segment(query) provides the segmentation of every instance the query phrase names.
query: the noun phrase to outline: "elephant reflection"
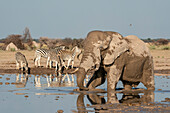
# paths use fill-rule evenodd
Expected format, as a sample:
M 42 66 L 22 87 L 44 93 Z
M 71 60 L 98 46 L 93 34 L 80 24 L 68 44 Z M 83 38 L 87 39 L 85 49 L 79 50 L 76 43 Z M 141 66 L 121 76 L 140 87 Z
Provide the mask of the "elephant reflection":
M 120 80 L 122 81 L 124 86 L 125 90 L 129 90 L 133 87 L 135 87 L 141 82 L 149 89 L 155 89 L 153 70 L 153 59 L 150 53 L 148 48 L 146 47 L 145 43 L 135 36 L 131 35 L 126 37 L 124 37 L 120 34 L 116 32 L 106 31 L 91 31 L 87 36 L 84 42 L 84 52 L 81 60 L 80 65 L 76 73 L 77 77 L 77 84 L 80 90 L 88 90 L 93 89 L 100 85 L 104 83 L 107 76 L 107 91 L 114 90 L 115 90 L 117 82 Z M 93 75 L 85 88 L 83 85 L 83 82 L 85 78 L 86 74 L 90 71 L 93 71 Z
M 26 86 L 28 79 L 28 74 L 26 72 L 25 74 L 23 73 L 19 74 L 19 73 L 16 74 L 16 78 L 15 87 L 18 88 L 22 88 L 26 87 Z
M 87 95 L 87 99 L 90 101 L 91 105 L 92 106 L 85 106 L 84 101 L 85 95 L 82 93 L 78 96 L 77 101 L 77 108 L 78 112 L 87 112 L 86 108 L 88 107 L 93 108 L 94 108 L 96 112 L 108 111 L 112 110 L 117 109 L 117 107 L 121 108 L 120 107 L 123 102 L 123 105 L 128 105 L 126 106 L 133 104 L 135 105 L 133 106 L 140 104 L 144 104 L 153 103 L 154 101 L 154 92 L 152 91 L 147 91 L 149 92 L 144 92 L 144 95 L 139 95 L 139 93 L 123 93 L 123 95 L 121 99 L 119 101 L 117 98 L 117 94 L 115 93 L 108 94 L 107 103 L 106 101 L 104 97 L 105 96 L 101 96 L 95 93 L 90 93 Z

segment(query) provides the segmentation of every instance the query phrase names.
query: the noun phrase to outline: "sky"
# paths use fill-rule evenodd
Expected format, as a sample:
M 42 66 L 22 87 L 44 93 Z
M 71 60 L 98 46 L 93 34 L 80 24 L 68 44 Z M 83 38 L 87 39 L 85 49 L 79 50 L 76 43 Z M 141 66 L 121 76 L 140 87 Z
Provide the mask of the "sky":
M 41 37 L 58 38 L 64 38 L 68 37 L 73 38 L 85 38 L 89 32 L 95 30 L 110 31 L 114 31 L 118 32 L 124 36 L 131 35 L 135 35 L 142 39 L 149 38 L 153 39 L 156 38 L 163 38 L 170 39 L 170 10 L 169 3 L 170 5 L 170 0 L 0 0 L 0 39 L 12 34 L 23 34 L 25 27 L 29 28 L 32 38 L 37 39 Z

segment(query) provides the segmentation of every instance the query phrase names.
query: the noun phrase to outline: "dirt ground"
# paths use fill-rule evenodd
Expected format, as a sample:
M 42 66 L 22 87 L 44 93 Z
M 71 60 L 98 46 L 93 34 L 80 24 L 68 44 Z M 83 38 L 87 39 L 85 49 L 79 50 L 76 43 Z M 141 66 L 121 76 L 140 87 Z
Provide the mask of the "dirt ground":
M 170 75 L 170 50 L 151 50 L 151 53 L 153 57 L 154 61 L 154 69 L 155 75 Z M 0 69 L 15 69 L 16 66 L 15 61 L 15 53 L 17 52 L 6 51 L 2 51 L 1 49 L 0 54 Z M 21 52 L 26 56 L 28 63 L 29 67 L 32 68 L 34 67 L 34 63 L 33 58 L 34 60 L 34 55 L 35 51 L 31 51 L 25 50 L 21 51 L 20 49 L 20 53 Z M 41 63 L 41 64 L 44 68 L 46 64 L 46 59 L 42 58 Z M 75 66 L 79 65 L 79 62 L 76 58 L 75 65 Z

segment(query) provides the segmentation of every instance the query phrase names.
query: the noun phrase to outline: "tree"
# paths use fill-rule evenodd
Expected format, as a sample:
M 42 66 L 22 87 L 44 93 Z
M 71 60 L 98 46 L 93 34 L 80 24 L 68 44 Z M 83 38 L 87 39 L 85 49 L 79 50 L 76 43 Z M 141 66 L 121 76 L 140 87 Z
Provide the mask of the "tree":
M 17 48 L 21 49 L 21 50 L 25 49 L 24 45 L 22 44 L 22 40 L 21 39 L 22 35 L 17 35 L 11 34 L 13 35 L 10 35 L 6 38 L 4 42 L 5 44 L 6 45 L 7 45 L 12 42 L 13 43 L 17 46 Z

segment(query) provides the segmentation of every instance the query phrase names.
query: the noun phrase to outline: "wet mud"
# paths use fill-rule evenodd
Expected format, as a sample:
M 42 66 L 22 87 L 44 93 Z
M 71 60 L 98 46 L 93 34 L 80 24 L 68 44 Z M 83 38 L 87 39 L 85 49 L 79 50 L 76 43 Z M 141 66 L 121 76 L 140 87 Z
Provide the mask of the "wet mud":
M 58 73 L 55 69 L 56 68 L 50 68 L 39 67 L 35 68 L 29 68 L 28 71 L 23 71 L 19 69 L 20 70 L 16 69 L 0 69 L 0 74 L 14 74 L 15 72 L 15 74 L 19 73 L 23 73 L 34 74 L 34 75 L 39 74 L 39 75 L 44 74 L 51 74 Z M 64 74 L 67 74 L 65 73 L 72 74 L 76 69 L 76 67 L 74 67 L 74 68 L 66 70 L 67 69 L 61 69 L 63 70 L 59 73 Z
M 27 73 L 32 74 L 41 74 L 39 75 L 44 74 L 52 74 L 56 73 L 56 72 L 55 68 L 51 68 L 37 67 L 39 68 L 32 67 L 31 69 L 30 67 Z M 22 73 L 23 71 L 16 69 L 0 69 L 0 74 L 11 74 L 18 73 Z M 157 75 L 170 75 L 170 69 L 163 69 L 159 70 L 154 70 L 154 73 Z M 67 69 L 61 69 L 63 70 L 59 73 L 63 74 L 67 74 L 65 73 L 72 74 L 76 72 L 74 71 L 78 68 L 75 67 L 74 68 L 66 70 Z

